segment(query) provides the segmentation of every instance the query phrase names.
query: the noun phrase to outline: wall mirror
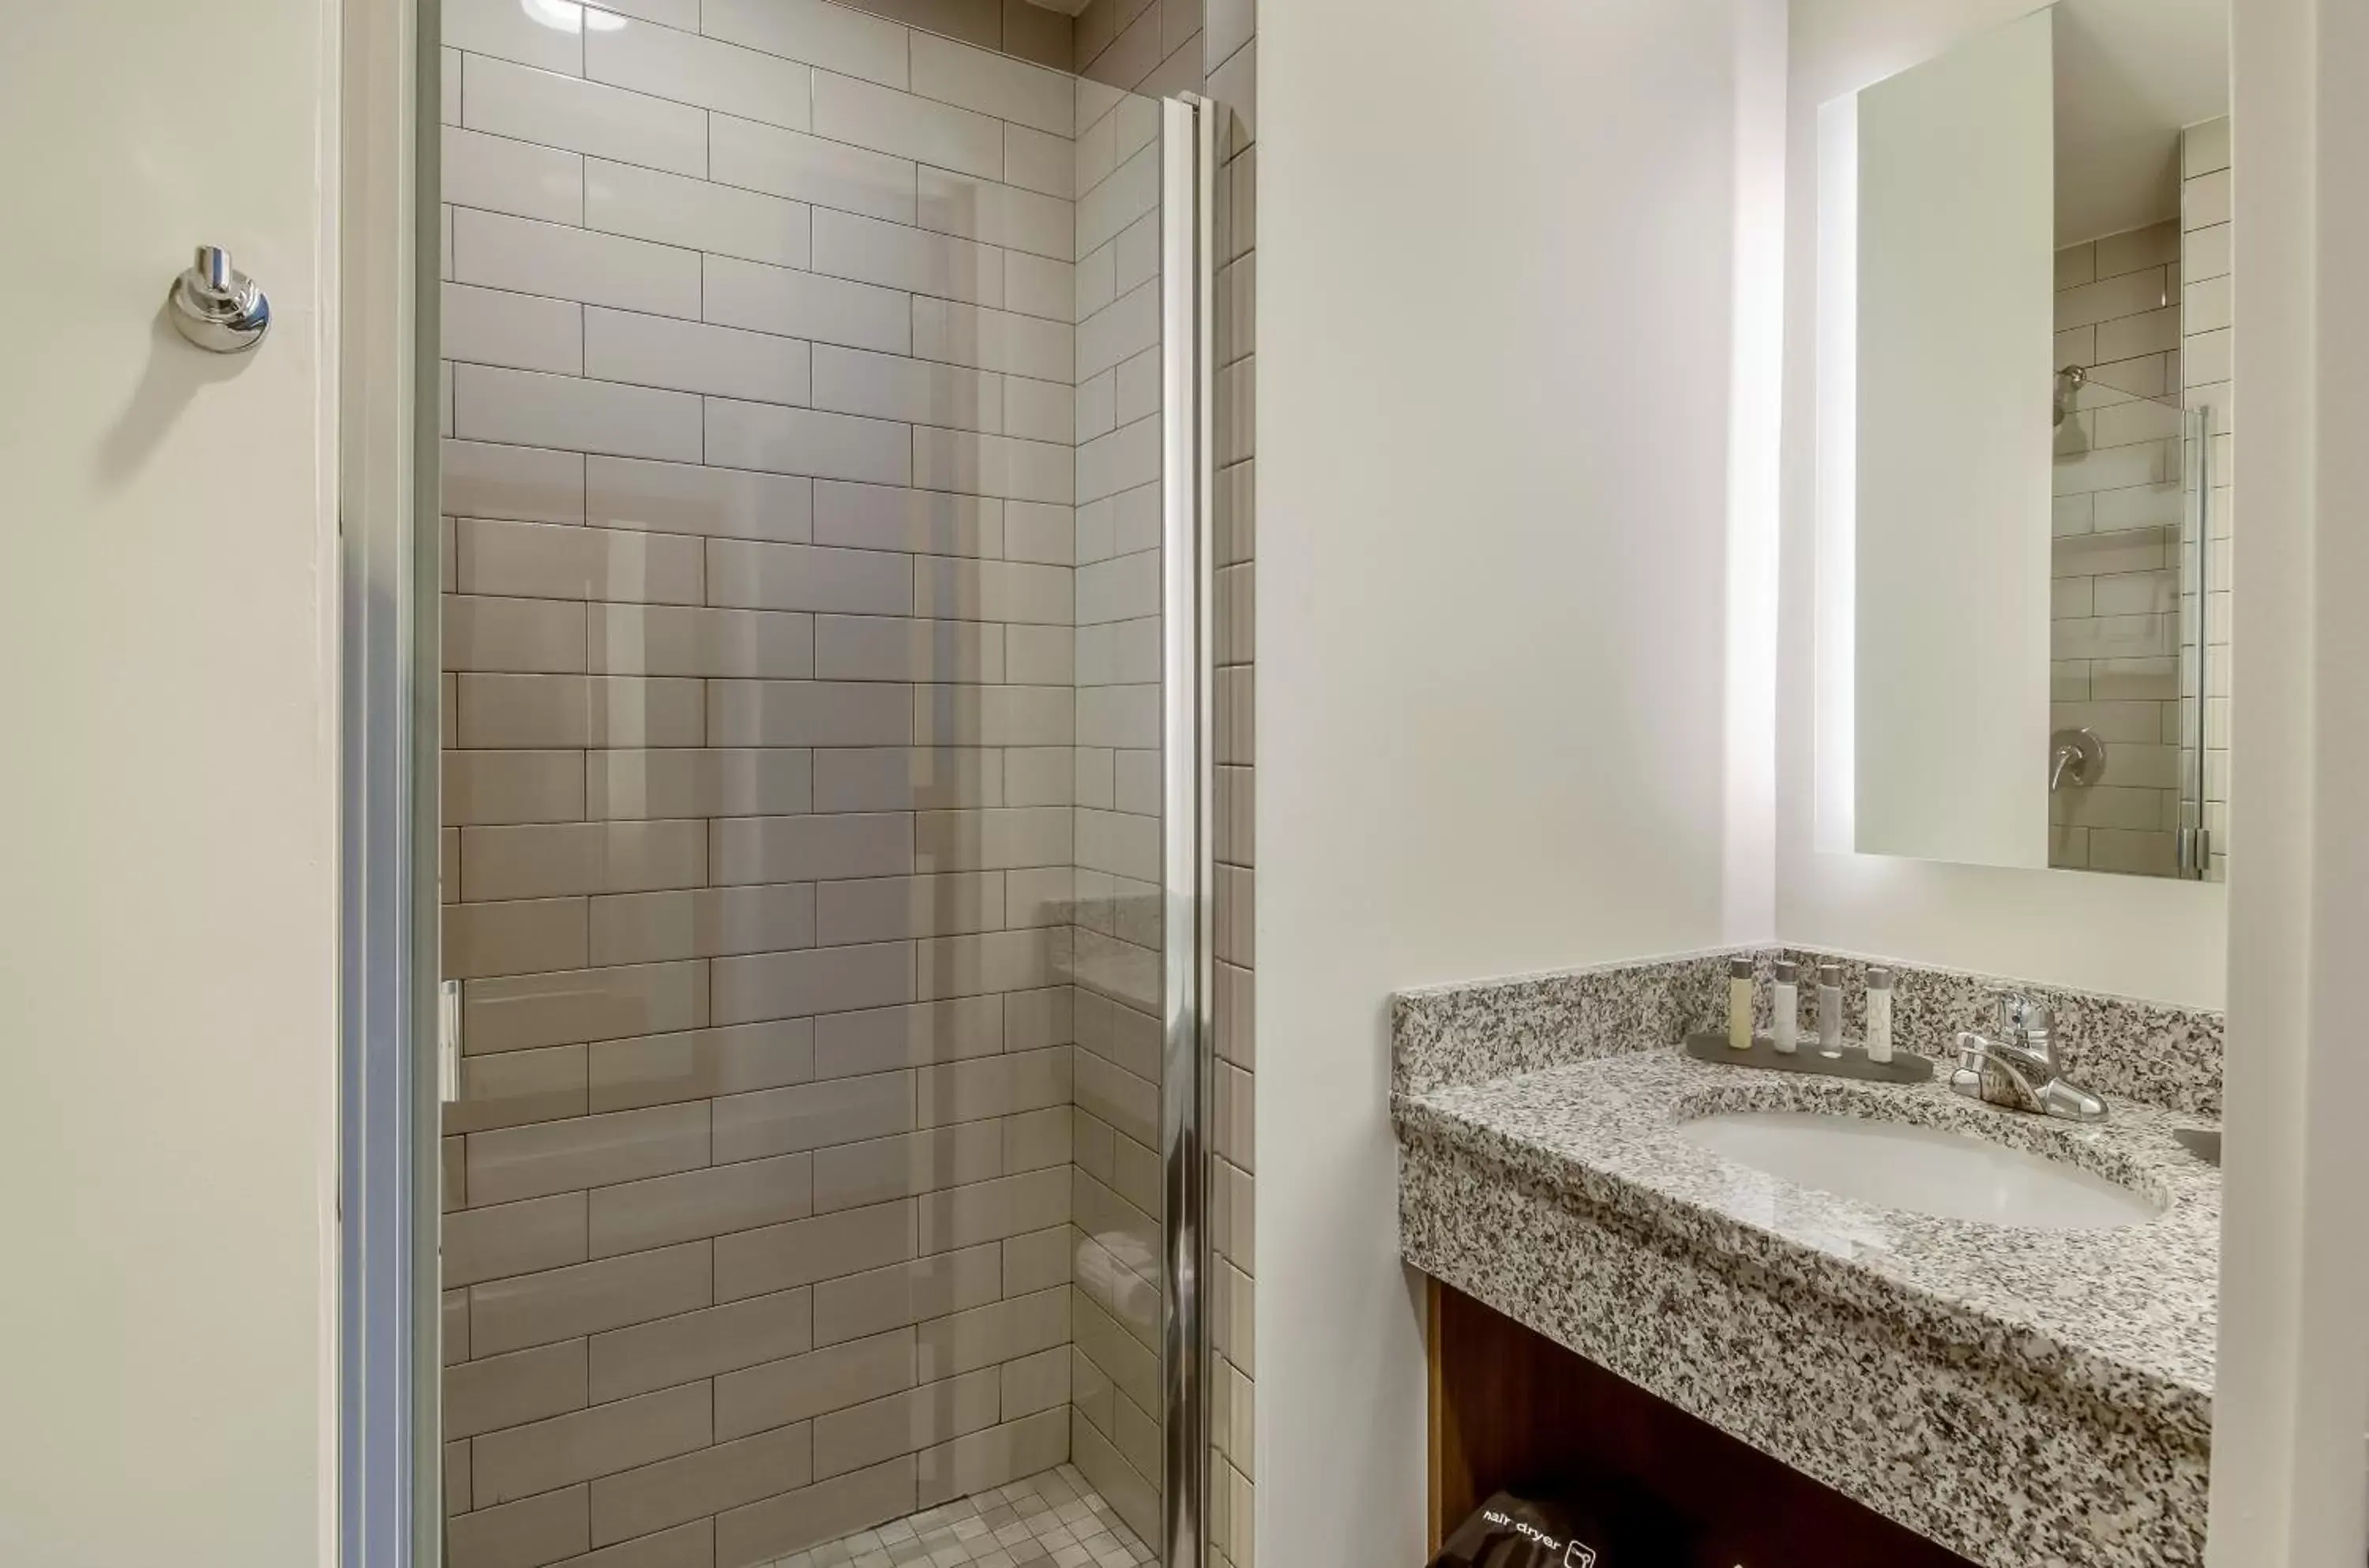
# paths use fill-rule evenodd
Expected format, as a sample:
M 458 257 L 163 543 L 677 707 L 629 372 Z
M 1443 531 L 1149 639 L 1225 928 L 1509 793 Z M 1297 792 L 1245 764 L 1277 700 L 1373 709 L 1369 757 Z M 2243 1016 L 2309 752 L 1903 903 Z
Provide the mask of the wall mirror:
M 1848 458 L 1821 461 L 1820 485 L 1850 486 L 1852 844 L 1859 852 L 1964 863 L 2219 880 L 2226 871 L 2234 409 L 2227 0 L 2061 0 L 1828 106 L 1821 185 L 1855 182 L 1844 256 L 1854 271 Z

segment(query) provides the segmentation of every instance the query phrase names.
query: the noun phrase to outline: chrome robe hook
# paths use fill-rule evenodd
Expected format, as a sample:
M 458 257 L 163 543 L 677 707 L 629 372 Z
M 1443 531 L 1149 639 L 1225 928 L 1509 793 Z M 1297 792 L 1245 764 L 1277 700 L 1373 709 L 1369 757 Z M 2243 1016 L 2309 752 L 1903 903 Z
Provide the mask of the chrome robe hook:
M 268 298 L 250 277 L 233 269 L 229 253 L 220 246 L 201 246 L 196 248 L 194 263 L 177 278 L 168 294 L 169 315 L 180 335 L 195 345 L 214 353 L 239 353 L 252 349 L 267 334 L 271 319 Z

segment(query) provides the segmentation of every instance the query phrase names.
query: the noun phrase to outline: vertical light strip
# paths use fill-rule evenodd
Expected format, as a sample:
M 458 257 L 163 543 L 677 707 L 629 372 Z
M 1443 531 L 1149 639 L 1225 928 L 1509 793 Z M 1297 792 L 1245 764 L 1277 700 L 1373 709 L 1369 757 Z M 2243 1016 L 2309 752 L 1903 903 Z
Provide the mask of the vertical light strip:
M 1213 112 L 1190 97 L 1163 100 L 1162 107 L 1162 1126 L 1166 1255 L 1162 1277 L 1163 1471 L 1162 1561 L 1166 1568 L 1201 1568 L 1207 1558 L 1207 1345 L 1204 1262 L 1211 949 L 1213 945 L 1209 767 L 1213 698 L 1206 663 L 1215 644 L 1208 628 L 1208 383 L 1207 349 Z
M 1768 942 L 1775 933 L 1776 795 L 1779 627 L 1780 439 L 1782 418 L 1786 142 L 1785 70 L 1786 15 L 1781 0 L 1750 0 L 1737 8 L 1734 145 L 1734 169 L 1726 537 L 1727 553 L 1724 746 L 1726 785 L 1722 895 L 1722 940 L 1732 944 Z
M 1851 853 L 1855 846 L 1857 266 L 1858 238 L 1858 108 L 1855 94 L 1822 105 L 1817 115 L 1816 265 L 1815 537 L 1810 609 L 1814 628 L 1813 844 L 1821 853 Z

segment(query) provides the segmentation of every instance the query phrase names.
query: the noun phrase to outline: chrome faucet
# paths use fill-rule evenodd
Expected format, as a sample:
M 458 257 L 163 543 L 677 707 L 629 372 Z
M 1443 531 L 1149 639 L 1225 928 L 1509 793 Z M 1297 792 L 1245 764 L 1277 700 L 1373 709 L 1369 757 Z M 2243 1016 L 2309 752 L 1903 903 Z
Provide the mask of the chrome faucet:
M 2080 1121 L 2100 1120 L 2107 1113 L 2102 1098 L 2061 1076 L 2053 1038 L 2053 1011 L 2022 993 L 2002 989 L 1996 990 L 2000 1039 L 1968 1031 L 1957 1035 L 1958 1066 L 1951 1074 L 1950 1086 L 1958 1093 L 1999 1106 Z

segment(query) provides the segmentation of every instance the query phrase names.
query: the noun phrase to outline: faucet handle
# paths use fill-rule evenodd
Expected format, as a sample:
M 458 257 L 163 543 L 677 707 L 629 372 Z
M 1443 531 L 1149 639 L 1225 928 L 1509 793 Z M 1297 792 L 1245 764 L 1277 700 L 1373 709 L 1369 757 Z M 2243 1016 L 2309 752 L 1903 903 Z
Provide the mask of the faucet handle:
M 1991 990 L 1997 1007 L 1999 1028 L 2003 1037 L 2026 1046 L 2053 1059 L 2053 1009 L 2025 993 L 2009 987 L 1995 987 Z

